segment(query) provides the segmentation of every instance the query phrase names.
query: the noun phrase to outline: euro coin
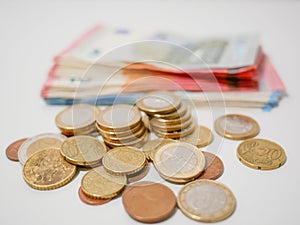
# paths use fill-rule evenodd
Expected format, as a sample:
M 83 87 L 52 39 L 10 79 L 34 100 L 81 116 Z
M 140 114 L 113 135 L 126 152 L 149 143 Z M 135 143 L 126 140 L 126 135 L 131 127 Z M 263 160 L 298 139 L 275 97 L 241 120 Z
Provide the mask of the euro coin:
M 155 128 L 152 129 L 154 133 L 158 136 L 163 138 L 178 139 L 186 136 L 192 133 L 195 129 L 195 125 L 193 124 L 192 124 L 186 128 L 182 129 L 183 130 L 173 131 L 169 131 L 171 132 L 166 131 L 162 131 Z
M 219 135 L 229 139 L 236 140 L 242 140 L 254 137 L 258 134 L 260 129 L 258 123 L 253 119 L 249 117 L 244 115 L 234 114 L 230 114 L 222 116 L 215 121 L 215 129 L 216 131 Z
M 197 126 L 194 131 L 194 132 L 189 135 L 180 138 L 180 141 L 189 143 L 194 145 L 200 148 L 204 147 L 210 144 L 213 140 L 213 135 L 212 131 L 208 128 L 204 126 Z
M 99 113 L 100 109 L 94 106 L 83 104 L 80 104 L 76 105 L 70 106 L 58 113 L 55 119 L 56 126 L 65 134 L 68 136 L 77 134 L 76 135 L 92 133 L 95 129 L 95 125 L 96 117 Z
M 28 139 L 26 138 L 22 138 L 24 139 L 20 139 L 16 141 L 15 141 L 9 145 L 6 149 L 6 154 L 7 158 L 13 161 L 19 161 L 18 154 L 19 149 L 22 144 Z
M 164 125 L 157 123 L 154 122 L 156 121 L 152 121 L 151 126 L 151 128 L 165 132 L 170 132 L 175 131 L 182 130 L 192 125 L 193 122 L 194 124 L 194 121 L 192 117 L 189 117 L 189 119 L 178 124 L 168 125 Z
M 81 188 L 82 190 L 88 197 L 98 199 L 110 199 L 120 194 L 126 184 L 126 176 L 124 175 L 119 175 L 108 173 L 102 166 L 94 169 L 90 171 L 84 175 L 81 181 Z
M 85 203 L 85 204 L 92 205 L 102 205 L 107 203 L 113 199 L 98 199 L 92 198 L 88 196 L 82 191 L 81 186 L 78 191 L 78 195 L 81 201 Z
M 204 151 L 201 152 L 204 154 L 206 163 L 205 168 L 205 169 L 200 175 L 197 179 L 209 179 L 214 180 L 218 178 L 222 175 L 224 170 L 224 166 L 222 160 L 216 155 L 212 153 Z
M 156 169 L 163 178 L 171 182 L 178 183 L 185 183 L 194 179 L 199 176 L 205 167 L 205 158 L 202 152 L 200 151 L 194 146 L 190 144 L 182 142 L 173 143 L 167 144 L 161 147 L 155 152 L 154 157 L 154 165 Z
M 180 98 L 176 95 L 170 92 L 164 92 L 160 91 L 162 92 L 152 92 L 144 96 L 137 100 L 136 104 L 139 109 L 149 115 L 156 114 L 165 114 L 173 112 L 180 106 L 181 102 Z
M 158 118 L 167 120 L 172 119 L 177 119 L 181 117 L 187 113 L 188 111 L 189 110 L 187 105 L 182 102 L 181 102 L 180 106 L 173 112 L 165 114 L 154 114 L 150 116 L 153 118 Z
M 140 123 L 142 119 L 141 114 L 137 107 L 131 105 L 121 104 L 116 104 L 118 105 L 113 105 L 106 108 L 101 112 L 97 118 L 97 123 L 99 127 L 103 130 L 112 131 L 116 132 L 117 131 L 127 131 L 131 128 L 134 127 L 139 123 Z
M 135 173 L 143 168 L 146 162 L 146 159 L 144 155 L 139 149 L 132 147 L 119 147 L 111 150 L 107 152 L 104 156 L 102 161 L 103 165 L 103 166 L 109 173 L 116 174 L 122 174 L 129 175 Z
M 172 215 L 175 210 L 176 206 L 176 198 L 172 190 L 163 184 L 150 182 L 139 182 L 128 186 L 125 190 L 122 195 L 122 200 L 124 208 L 129 215 L 134 219 L 141 222 L 146 223 L 153 223 L 160 222 L 167 219 Z
M 145 156 L 149 161 L 153 161 L 153 157 L 156 151 L 161 147 L 169 143 L 173 143 L 177 141 L 173 140 L 174 139 L 168 139 L 161 138 L 157 139 L 151 140 L 146 143 L 145 144 L 141 149 Z
M 178 118 L 174 119 L 166 119 L 156 118 L 152 118 L 150 121 L 150 123 L 158 126 L 163 126 L 176 125 L 181 124 L 185 122 L 191 118 L 191 116 L 190 111 L 187 111 L 184 115 Z
M 64 135 L 52 133 L 43 133 L 45 134 L 40 134 L 33 137 L 27 139 L 20 147 L 18 153 L 18 158 L 21 164 L 23 165 L 30 156 L 39 151 L 48 148 L 60 148 L 63 142 L 66 138 Z
M 235 198 L 231 190 L 224 185 L 218 182 L 210 180 L 196 180 L 185 185 L 179 192 L 177 199 L 177 204 L 180 210 L 188 217 L 195 220 L 203 222 L 215 222 L 223 220 L 227 218 L 234 212 L 236 204 Z
M 148 162 L 146 161 L 145 165 L 140 170 L 133 174 L 127 175 L 127 182 L 130 183 L 136 182 L 144 178 L 148 173 L 150 168 Z
M 92 165 L 95 164 L 99 163 L 102 158 L 106 152 L 106 148 L 104 144 L 96 138 L 84 135 L 79 135 L 77 136 L 71 137 L 65 140 L 62 144 L 61 149 L 61 153 L 64 158 L 69 162 L 75 165 L 84 166 Z
M 285 163 L 286 159 L 286 155 L 284 150 L 281 146 L 274 142 L 264 139 L 251 139 L 243 141 L 238 147 L 237 150 L 237 156 L 240 161 L 245 165 L 251 168 L 263 170 L 270 170 L 275 169 L 281 166 Z
M 40 190 L 49 190 L 58 188 L 66 184 L 75 176 L 76 172 L 76 166 L 70 164 L 64 160 L 60 153 L 60 150 L 55 148 L 50 148 L 37 152 L 28 158 L 23 167 L 23 176 L 25 181 L 33 188 Z

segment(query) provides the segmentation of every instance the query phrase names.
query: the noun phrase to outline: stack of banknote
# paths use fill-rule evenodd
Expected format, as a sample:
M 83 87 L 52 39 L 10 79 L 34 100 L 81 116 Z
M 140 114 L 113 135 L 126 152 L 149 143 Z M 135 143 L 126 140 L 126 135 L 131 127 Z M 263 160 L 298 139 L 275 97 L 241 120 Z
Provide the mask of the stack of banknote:
M 183 99 L 192 100 L 195 104 L 204 105 L 214 105 L 238 107 L 257 107 L 268 109 L 276 106 L 285 92 L 285 88 L 278 74 L 263 50 L 257 35 L 248 34 L 236 36 L 214 37 L 187 37 L 183 35 L 163 31 L 151 30 L 135 30 L 97 25 L 87 32 L 54 58 L 54 64 L 49 73 L 40 95 L 50 104 L 66 104 L 87 103 L 101 105 L 107 105 L 117 103 L 133 103 L 141 96 L 150 91 L 165 90 L 174 91 Z

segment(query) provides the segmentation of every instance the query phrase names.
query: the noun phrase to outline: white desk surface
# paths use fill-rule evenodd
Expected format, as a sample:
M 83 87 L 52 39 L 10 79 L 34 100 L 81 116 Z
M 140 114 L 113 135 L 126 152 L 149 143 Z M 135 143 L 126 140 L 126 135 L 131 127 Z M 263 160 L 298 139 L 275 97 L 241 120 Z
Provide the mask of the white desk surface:
M 79 199 L 77 193 L 83 171 L 68 185 L 53 191 L 37 191 L 30 188 L 22 179 L 22 168 L 20 164 L 7 160 L 5 153 L 6 146 L 19 138 L 31 136 L 46 132 L 57 132 L 54 122 L 54 117 L 63 107 L 46 105 L 40 96 L 41 87 L 52 64 L 52 57 L 88 28 L 99 22 L 106 24 L 134 27 L 147 27 L 165 29 L 191 35 L 256 32 L 261 34 L 262 44 L 281 76 L 287 88 L 288 96 L 271 112 L 263 112 L 259 110 L 235 109 L 225 108 L 225 112 L 236 112 L 248 115 L 256 119 L 262 128 L 258 137 L 272 140 L 283 146 L 287 155 L 287 162 L 283 167 L 270 171 L 258 171 L 243 166 L 237 159 L 235 153 L 239 142 L 226 140 L 219 143 L 213 151 L 217 151 L 225 166 L 224 174 L 217 180 L 231 188 L 237 198 L 237 207 L 232 217 L 217 224 L 270 224 L 274 225 L 295 224 L 299 219 L 300 183 L 299 174 L 300 170 L 299 127 L 299 107 L 300 91 L 299 87 L 300 13 L 300 2 L 294 1 L 151 1 L 147 3 L 140 1 L 120 1 L 112 0 L 107 3 L 94 0 L 14 1 L 0 2 L 0 25 L 1 33 L 0 46 L 1 76 L 0 101 L 2 105 L 0 118 L 1 130 L 0 146 L 2 150 L 0 154 L 0 224 L 26 225 L 55 224 L 73 225 L 78 224 L 139 224 L 127 215 L 119 198 L 105 205 L 93 207 L 83 204 Z M 213 121 L 211 109 L 198 108 L 198 122 L 212 128 Z M 189 219 L 178 210 L 173 216 L 161 224 L 199 224 Z M 161 181 L 153 167 L 150 172 L 145 179 L 162 182 L 170 187 L 177 193 L 181 186 Z M 221 140 L 216 136 L 216 141 Z

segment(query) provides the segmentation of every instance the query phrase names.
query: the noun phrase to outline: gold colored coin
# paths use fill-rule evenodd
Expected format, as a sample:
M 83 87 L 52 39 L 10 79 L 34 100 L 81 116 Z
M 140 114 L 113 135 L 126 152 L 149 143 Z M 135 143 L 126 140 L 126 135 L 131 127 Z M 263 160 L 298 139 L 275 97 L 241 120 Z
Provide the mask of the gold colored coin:
M 90 171 L 84 175 L 81 181 L 81 186 L 83 193 L 92 198 L 99 199 L 108 199 L 112 198 L 116 196 L 122 191 L 126 184 L 126 176 L 124 175 L 109 174 L 106 170 L 101 166 Z
M 32 155 L 26 162 L 23 167 L 23 177 L 26 182 L 33 188 L 40 190 L 50 190 L 58 188 L 66 184 L 75 176 L 76 172 L 76 166 L 70 164 L 64 160 L 60 153 L 60 150 L 55 148 L 50 148 L 38 152 Z
M 158 92 L 152 92 L 148 94 L 137 100 L 136 104 L 139 109 L 149 115 L 158 114 L 165 114 L 173 112 L 180 106 L 181 102 L 180 98 L 176 95 L 170 92 L 156 91 Z
M 236 140 L 242 140 L 254 137 L 255 136 L 259 133 L 260 129 L 258 123 L 253 119 L 247 116 L 238 114 L 230 114 L 222 116 L 215 121 L 215 129 L 216 131 L 219 135 L 229 139 Z
M 77 165 L 84 166 L 96 164 L 100 161 L 106 152 L 106 148 L 104 144 L 96 138 L 88 136 L 83 135 L 79 135 L 79 136 L 70 137 L 64 141 L 61 147 L 61 153 L 65 159 L 66 160 L 71 163 Z
M 200 151 L 194 146 L 190 144 L 182 142 L 173 143 L 167 144 L 161 147 L 155 152 L 154 157 L 154 165 L 157 170 L 162 177 L 167 180 L 172 182 L 179 183 L 185 183 L 194 179 L 199 176 L 205 167 L 205 158 L 202 152 Z
M 180 138 L 180 141 L 189 143 L 194 145 L 200 148 L 204 147 L 208 145 L 212 142 L 213 138 L 213 134 L 210 129 L 204 126 L 198 126 L 193 133 L 187 136 Z
M 263 139 L 251 139 L 243 141 L 238 147 L 237 150 L 237 156 L 240 161 L 245 165 L 251 168 L 263 170 L 270 170 L 275 169 L 281 166 L 285 163 L 286 159 L 286 155 L 284 149 L 279 145 L 271 141 Z
M 78 134 L 85 134 L 92 133 L 89 131 L 93 128 L 95 131 L 95 126 L 96 116 L 100 113 L 100 109 L 94 106 L 90 105 L 83 104 L 79 104 L 77 105 L 73 105 L 68 107 L 62 111 L 56 116 L 55 121 L 55 122 L 57 126 L 63 133 L 68 134 L 70 135 L 75 133 Z
M 167 132 L 155 129 L 155 128 L 152 129 L 155 134 L 160 137 L 167 138 L 171 138 L 178 139 L 186 136 L 192 133 L 195 129 L 195 125 L 193 124 L 190 125 L 190 126 L 182 130 Z
M 153 157 L 156 150 L 163 146 L 167 144 L 176 142 L 176 141 L 172 139 L 168 139 L 160 138 L 158 139 L 156 139 L 149 141 L 143 146 L 142 151 L 145 155 L 145 156 L 149 161 L 153 161 Z
M 159 118 L 168 120 L 172 119 L 176 119 L 181 117 L 187 113 L 188 109 L 189 108 L 185 105 L 187 104 L 181 103 L 179 107 L 174 112 L 166 114 L 156 114 L 150 115 L 154 118 Z
M 132 147 L 119 147 L 111 150 L 107 152 L 104 156 L 102 161 L 103 165 L 103 166 L 106 170 L 107 171 L 113 174 L 122 174 L 129 175 L 134 173 L 142 169 L 146 162 L 146 159 L 144 155 L 139 149 Z
M 208 180 L 197 180 L 189 183 L 184 186 L 179 192 L 177 199 L 177 204 L 180 210 L 188 217 L 194 220 L 205 222 L 217 222 L 223 220 L 227 218 L 234 212 L 236 205 L 236 201 L 234 196 L 230 189 L 224 185 L 216 181 Z
M 116 104 L 118 105 L 113 105 L 108 107 L 101 112 L 97 118 L 97 123 L 99 127 L 103 130 L 112 131 L 116 132 L 117 131 L 127 131 L 134 127 L 139 123 L 140 123 L 142 119 L 141 114 L 138 108 L 135 106 L 123 104 Z

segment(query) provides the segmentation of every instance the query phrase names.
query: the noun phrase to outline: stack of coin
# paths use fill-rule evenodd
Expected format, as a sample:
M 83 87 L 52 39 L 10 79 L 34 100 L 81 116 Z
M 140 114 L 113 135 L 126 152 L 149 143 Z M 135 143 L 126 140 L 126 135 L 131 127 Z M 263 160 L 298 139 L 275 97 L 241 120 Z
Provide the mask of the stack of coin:
M 150 128 L 157 136 L 167 138 L 178 139 L 186 136 L 190 134 L 194 131 L 195 127 L 190 111 L 187 106 L 182 102 L 178 96 L 169 92 L 153 92 L 148 94 L 137 100 L 136 104 L 140 110 L 144 112 L 149 116 L 150 120 Z
M 61 130 L 62 134 L 69 136 L 87 134 L 93 133 L 96 129 L 95 125 L 96 117 L 99 114 L 100 110 L 99 108 L 94 106 L 82 104 L 80 104 L 76 105 L 70 106 L 65 109 L 59 113 L 57 115 L 55 119 L 56 126 Z
M 149 133 L 143 122 L 142 118 L 141 113 L 137 107 L 131 105 L 121 104 L 110 106 L 105 109 L 100 113 L 96 120 L 96 126 L 99 133 L 101 134 L 106 145 L 112 148 L 124 146 L 132 146 L 139 147 L 143 145 L 145 141 L 147 141 L 149 137 Z

